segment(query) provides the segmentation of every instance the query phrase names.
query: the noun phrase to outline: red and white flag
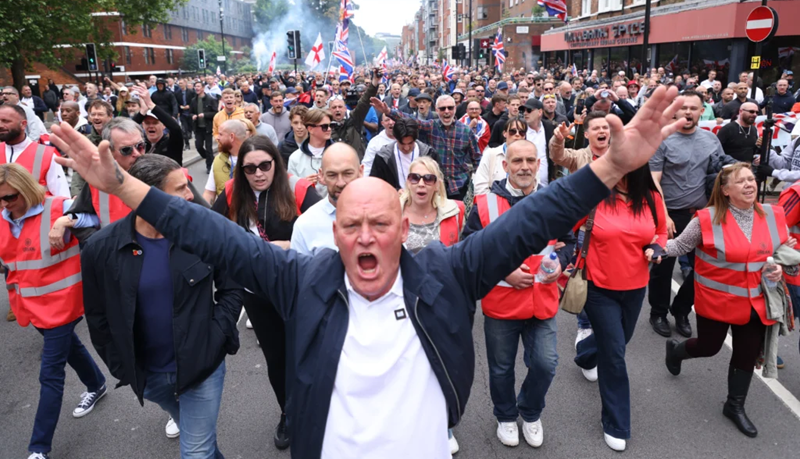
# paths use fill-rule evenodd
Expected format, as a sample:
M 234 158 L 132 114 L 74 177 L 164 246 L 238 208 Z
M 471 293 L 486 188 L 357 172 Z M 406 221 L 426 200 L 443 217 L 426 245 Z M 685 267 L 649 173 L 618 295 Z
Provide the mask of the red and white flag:
M 321 63 L 325 58 L 324 45 L 321 36 L 320 32 L 317 39 L 312 47 L 310 52 L 305 60 L 305 64 L 312 69 Z
M 387 49 L 385 45 L 382 50 L 377 57 L 377 64 L 384 64 L 388 57 Z
M 275 69 L 276 59 L 276 52 L 273 52 L 271 57 L 268 69 L 268 73 L 273 73 Z

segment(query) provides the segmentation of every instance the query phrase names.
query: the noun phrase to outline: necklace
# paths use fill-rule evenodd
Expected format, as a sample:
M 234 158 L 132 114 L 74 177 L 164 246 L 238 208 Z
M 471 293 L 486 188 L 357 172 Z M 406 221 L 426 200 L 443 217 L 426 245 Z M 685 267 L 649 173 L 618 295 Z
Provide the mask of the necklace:
M 748 126 L 748 129 L 746 133 L 744 131 L 740 123 L 737 123 L 737 124 L 740 134 L 744 135 L 745 137 L 749 137 L 751 132 L 752 125 Z

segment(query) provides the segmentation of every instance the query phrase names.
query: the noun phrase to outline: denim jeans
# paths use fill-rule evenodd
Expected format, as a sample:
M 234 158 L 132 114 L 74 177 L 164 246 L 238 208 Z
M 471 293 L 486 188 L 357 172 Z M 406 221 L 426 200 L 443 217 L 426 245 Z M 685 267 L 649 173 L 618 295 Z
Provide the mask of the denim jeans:
M 584 309 L 592 325 L 593 334 L 578 343 L 575 361 L 578 366 L 585 369 L 598 368 L 598 383 L 602 404 L 602 420 L 604 432 L 616 438 L 626 439 L 630 438 L 630 388 L 625 359 L 626 345 L 631 339 L 641 310 L 646 288 L 624 291 L 614 291 L 597 287 L 591 280 L 588 284 L 587 302 Z
M 40 386 L 40 396 L 29 446 L 29 452 L 50 453 L 52 440 L 58 421 L 62 405 L 65 377 L 65 368 L 67 364 L 73 368 L 81 381 L 87 388 L 87 392 L 96 392 L 105 384 L 106 380 L 102 373 L 74 331 L 75 327 L 82 317 L 68 324 L 50 329 L 36 329 L 44 338 L 39 378 Z
M 225 459 L 217 447 L 216 434 L 216 429 L 226 369 L 224 360 L 213 373 L 200 384 L 185 392 L 176 399 L 175 395 L 176 373 L 155 373 L 149 372 L 146 377 L 146 384 L 144 392 L 144 398 L 157 404 L 173 418 L 180 428 L 180 450 L 182 459 Z
M 792 285 L 787 283 L 787 285 L 792 303 L 794 314 L 796 318 L 800 319 L 800 287 Z
M 484 325 L 489 371 L 491 396 L 494 406 L 494 414 L 499 422 L 514 422 L 519 415 L 527 422 L 534 422 L 538 420 L 545 406 L 545 396 L 554 377 L 558 359 L 556 347 L 557 341 L 557 327 L 555 318 L 544 320 L 533 318 L 525 320 L 501 320 L 485 317 Z M 528 371 L 518 396 L 515 398 L 515 364 L 520 338 L 522 338 L 524 354 L 524 361 Z

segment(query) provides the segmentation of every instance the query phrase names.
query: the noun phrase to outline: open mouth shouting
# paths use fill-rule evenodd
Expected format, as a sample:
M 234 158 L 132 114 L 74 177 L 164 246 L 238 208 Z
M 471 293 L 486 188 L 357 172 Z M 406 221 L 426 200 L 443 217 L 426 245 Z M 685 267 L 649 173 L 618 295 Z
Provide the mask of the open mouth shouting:
M 358 263 L 359 273 L 361 277 L 371 279 L 377 276 L 378 261 L 377 257 L 373 254 L 369 252 L 363 252 L 358 255 Z

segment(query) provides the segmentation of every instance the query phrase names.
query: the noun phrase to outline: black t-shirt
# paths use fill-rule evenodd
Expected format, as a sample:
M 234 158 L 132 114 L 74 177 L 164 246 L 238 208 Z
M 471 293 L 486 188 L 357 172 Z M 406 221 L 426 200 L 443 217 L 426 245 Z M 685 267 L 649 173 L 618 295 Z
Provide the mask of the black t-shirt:
M 743 127 L 738 123 L 734 121 L 727 124 L 720 129 L 717 134 L 719 140 L 725 153 L 739 161 L 748 162 L 752 162 L 754 153 L 756 148 L 755 144 L 758 138 L 758 130 L 754 125 L 747 128 Z
M 731 102 L 729 102 L 722 107 L 720 114 L 720 118 L 727 120 L 735 120 L 738 116 L 739 110 L 742 104 L 746 102 L 757 103 L 754 99 L 747 98 L 745 102 L 740 101 L 738 98 L 734 98 Z

